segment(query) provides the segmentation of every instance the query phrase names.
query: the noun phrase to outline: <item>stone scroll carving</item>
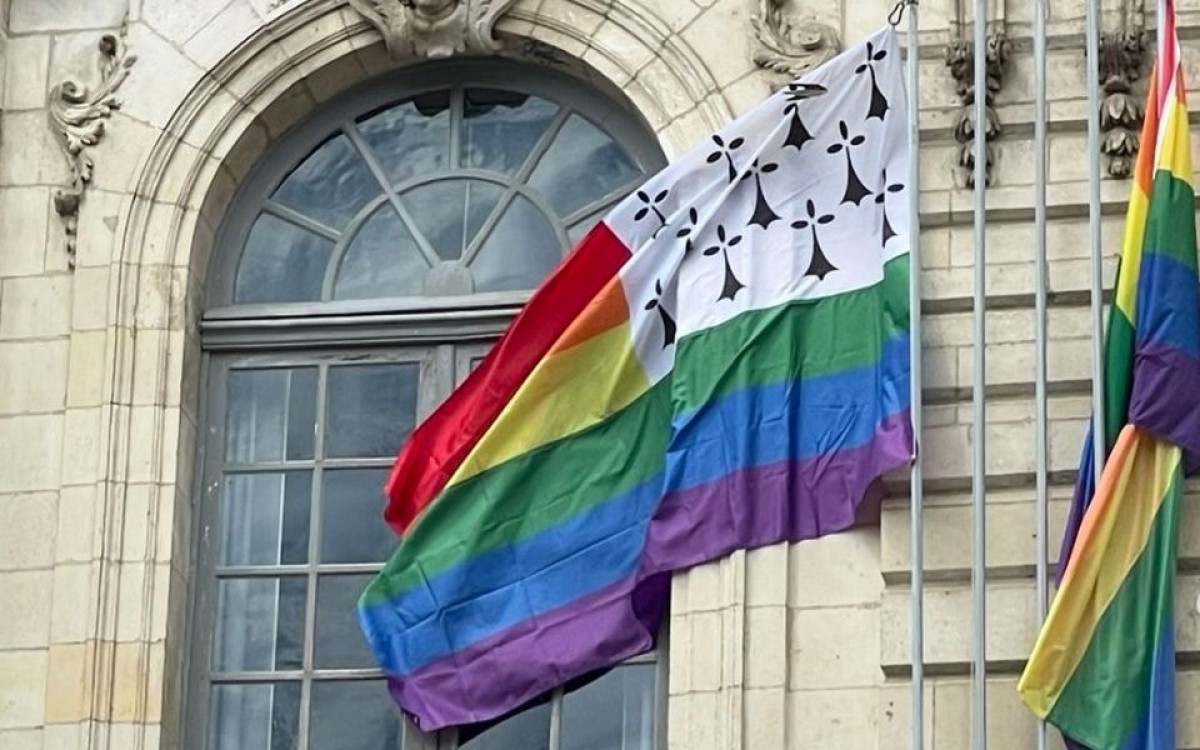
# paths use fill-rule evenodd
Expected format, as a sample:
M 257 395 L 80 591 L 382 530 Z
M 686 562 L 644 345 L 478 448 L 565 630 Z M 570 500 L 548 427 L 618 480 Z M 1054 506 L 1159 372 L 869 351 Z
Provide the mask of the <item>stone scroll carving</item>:
M 74 270 L 80 204 L 93 175 L 94 161 L 89 151 L 103 138 L 108 117 L 120 106 L 116 94 L 137 58 L 126 50 L 126 31 L 123 26 L 117 35 L 105 34 L 98 44 L 100 55 L 100 83 L 92 90 L 78 81 L 67 78 L 51 88 L 48 101 L 49 116 L 69 166 L 71 176 L 69 185 L 57 191 L 54 197 L 55 209 L 64 222 L 68 266 Z
M 974 141 L 976 129 L 979 125 L 975 122 L 974 51 L 973 41 L 959 40 L 947 46 L 946 62 L 956 83 L 956 89 L 961 105 L 953 130 L 954 136 L 959 145 L 958 166 L 963 170 L 966 187 L 975 188 L 974 170 L 975 166 Z M 982 124 L 986 144 L 985 171 L 987 185 L 991 185 L 994 156 L 992 142 L 1002 134 L 1002 125 L 994 108 L 994 99 L 1002 86 L 1010 51 L 1010 43 L 1004 33 L 998 32 L 988 36 L 985 52 L 986 56 L 986 122 Z
M 1124 179 L 1131 175 L 1139 146 L 1140 132 L 1145 113 L 1142 101 L 1132 93 L 1132 85 L 1140 76 L 1146 49 L 1146 32 L 1138 25 L 1102 33 L 1100 41 L 1100 74 L 1103 98 L 1100 109 L 1100 125 L 1102 132 L 1101 151 L 1108 159 L 1108 172 L 1112 177 Z
M 832 58 L 841 51 L 841 42 L 835 28 L 812 20 L 803 20 L 796 14 L 787 12 L 788 0 L 760 0 L 758 13 L 750 19 L 757 44 L 753 59 L 756 65 L 777 75 L 776 88 L 797 77 L 808 70 Z
M 493 54 L 502 47 L 493 34 L 496 20 L 515 4 L 516 0 L 350 0 L 350 5 L 382 32 L 388 51 L 394 59 L 425 58 L 440 58 L 464 53 Z

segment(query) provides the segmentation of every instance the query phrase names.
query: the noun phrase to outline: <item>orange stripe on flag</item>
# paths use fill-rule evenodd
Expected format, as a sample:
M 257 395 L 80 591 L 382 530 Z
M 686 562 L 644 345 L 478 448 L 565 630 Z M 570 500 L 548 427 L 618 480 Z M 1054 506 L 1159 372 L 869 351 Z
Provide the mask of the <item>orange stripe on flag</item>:
M 628 305 L 623 286 L 619 278 L 614 277 L 587 306 L 576 320 L 571 323 L 551 349 L 550 353 L 562 352 L 629 321 Z

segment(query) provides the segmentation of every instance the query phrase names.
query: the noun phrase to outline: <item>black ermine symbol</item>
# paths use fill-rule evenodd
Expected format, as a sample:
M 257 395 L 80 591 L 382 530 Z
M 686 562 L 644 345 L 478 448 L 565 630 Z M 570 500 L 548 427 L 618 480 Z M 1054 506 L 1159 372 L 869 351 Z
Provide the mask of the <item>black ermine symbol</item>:
M 723 258 L 724 266 L 724 279 L 721 293 L 717 300 L 725 299 L 734 300 L 738 292 L 746 286 L 736 278 L 730 263 L 728 253 L 729 249 L 739 244 L 742 239 L 741 235 L 727 237 L 725 229 L 722 225 L 718 225 L 716 229 L 718 244 L 706 248 L 702 253 L 706 256 L 711 256 L 720 252 Z
M 831 214 L 816 215 L 815 204 L 809 199 L 806 203 L 806 212 L 809 219 L 803 219 L 793 222 L 791 226 L 796 229 L 810 229 L 813 250 L 808 269 L 802 275 L 815 277 L 822 281 L 830 272 L 838 270 L 828 259 L 824 253 L 819 240 L 818 225 L 824 225 L 833 221 L 835 217 Z

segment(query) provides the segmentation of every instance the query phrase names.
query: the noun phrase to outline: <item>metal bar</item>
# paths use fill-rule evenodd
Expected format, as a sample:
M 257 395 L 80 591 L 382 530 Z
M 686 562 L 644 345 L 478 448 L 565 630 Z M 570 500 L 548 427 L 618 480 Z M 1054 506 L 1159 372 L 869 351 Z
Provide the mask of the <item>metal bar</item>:
M 909 307 L 910 321 L 910 394 L 914 447 L 914 458 L 910 475 L 910 575 L 911 607 L 910 634 L 911 654 L 912 750 L 924 750 L 923 635 L 924 620 L 923 599 L 923 472 L 920 442 L 922 431 L 922 342 L 920 224 L 919 218 L 920 210 L 919 5 L 917 0 L 906 0 L 908 19 L 906 38 L 907 60 L 909 167 L 907 173 L 910 271 Z
M 987 155 L 986 133 L 987 113 L 987 86 L 986 69 L 988 0 L 976 0 L 974 8 L 974 171 L 974 277 L 973 312 L 974 334 L 973 409 L 974 443 L 972 484 L 973 528 L 972 590 L 973 608 L 972 715 L 973 722 L 972 747 L 976 750 L 987 750 L 986 723 L 986 497 L 985 493 L 986 455 L 985 375 L 986 371 L 986 221 Z
M 1159 60 L 1163 59 L 1162 52 L 1166 47 L 1168 41 L 1166 37 L 1166 25 L 1164 21 L 1167 17 L 1168 12 L 1169 0 L 1157 0 L 1155 21 L 1156 25 L 1156 54 Z M 1158 73 L 1159 80 L 1165 80 L 1169 72 L 1160 70 Z M 1152 144 L 1150 148 L 1156 148 L 1156 144 Z M 1140 147 L 1145 147 L 1146 144 L 1141 144 Z
M 1099 33 L 1100 15 L 1099 0 L 1086 0 L 1086 55 L 1088 102 L 1088 127 L 1089 189 L 1088 209 L 1089 225 L 1089 247 L 1091 271 L 1091 304 L 1093 355 L 1092 369 L 1093 445 L 1095 481 L 1099 485 L 1106 457 L 1106 421 L 1104 397 L 1104 374 L 1103 269 L 1100 176 L 1100 129 Z
M 1035 111 L 1034 137 L 1035 177 L 1034 199 L 1035 243 L 1035 496 L 1035 514 L 1036 616 L 1039 623 L 1045 620 L 1048 607 L 1048 552 L 1047 379 L 1047 295 L 1048 291 L 1046 190 L 1047 180 L 1047 129 L 1048 125 L 1047 96 L 1046 27 L 1047 0 L 1035 0 L 1034 15 Z M 1036 733 L 1038 750 L 1046 750 L 1048 740 L 1047 723 L 1039 719 Z

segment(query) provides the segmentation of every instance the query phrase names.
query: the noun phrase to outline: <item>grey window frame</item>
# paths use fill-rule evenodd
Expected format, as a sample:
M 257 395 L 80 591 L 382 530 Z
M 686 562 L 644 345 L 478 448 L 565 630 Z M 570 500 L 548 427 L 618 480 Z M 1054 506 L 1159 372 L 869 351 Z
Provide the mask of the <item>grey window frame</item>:
M 645 174 L 652 174 L 667 163 L 648 126 L 633 112 L 592 86 L 563 71 L 506 60 L 449 60 L 383 74 L 325 103 L 319 111 L 284 135 L 249 172 L 218 231 L 207 290 L 208 305 L 200 321 L 202 387 L 200 397 L 201 435 L 195 484 L 195 517 L 183 681 L 183 734 L 185 747 L 207 748 L 210 660 L 216 611 L 216 540 L 203 531 L 214 528 L 224 470 L 225 409 L 229 371 L 235 367 L 280 367 L 353 361 L 392 361 L 407 354 L 423 360 L 417 418 L 422 419 L 457 386 L 526 302 L 530 292 L 502 292 L 450 297 L 396 298 L 266 304 L 234 304 L 234 282 L 245 241 L 265 198 L 310 151 L 353 118 L 418 94 L 452 86 L 500 88 L 550 97 L 613 135 Z M 666 747 L 666 627 L 658 649 L 627 663 L 655 662 L 655 747 Z M 406 750 L 448 750 L 457 746 L 457 731 L 422 734 L 406 719 L 402 739 Z M 311 624 L 316 603 L 316 561 L 310 554 L 305 573 L 310 579 L 305 620 Z M 558 736 L 562 699 L 561 689 L 552 696 L 551 737 Z M 378 670 L 337 670 L 336 679 L 378 679 Z M 611 194 L 573 213 L 590 216 L 620 198 Z M 325 566 L 349 573 L 379 569 L 374 563 Z M 302 696 L 300 737 L 308 737 L 308 693 Z M 307 632 L 304 645 L 310 674 L 313 644 Z M 310 552 L 320 533 L 310 528 Z M 310 510 L 313 523 L 319 523 L 316 504 Z M 456 175 L 470 176 L 468 170 L 455 170 Z M 313 493 L 319 484 L 314 473 Z

